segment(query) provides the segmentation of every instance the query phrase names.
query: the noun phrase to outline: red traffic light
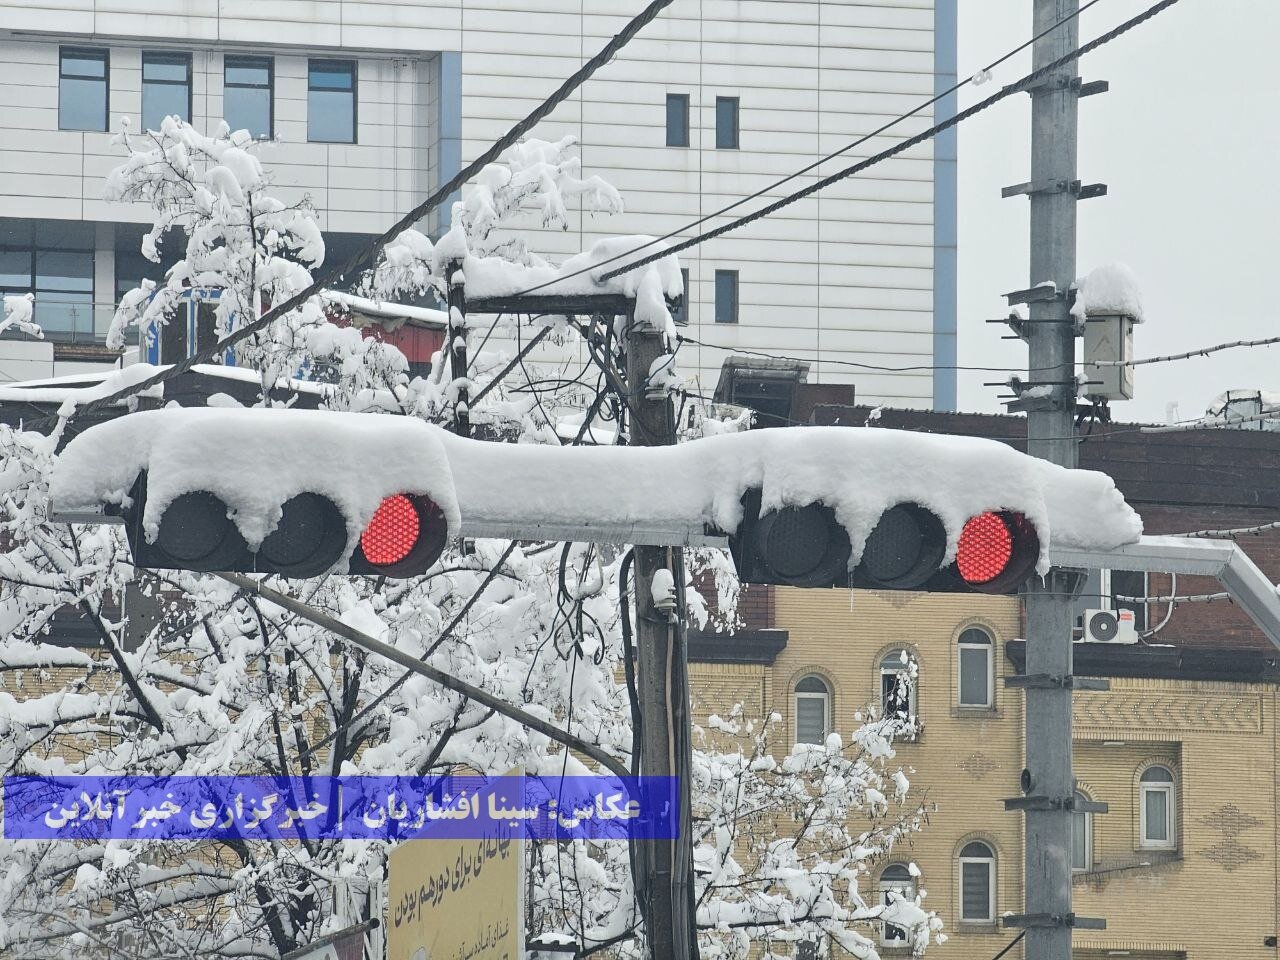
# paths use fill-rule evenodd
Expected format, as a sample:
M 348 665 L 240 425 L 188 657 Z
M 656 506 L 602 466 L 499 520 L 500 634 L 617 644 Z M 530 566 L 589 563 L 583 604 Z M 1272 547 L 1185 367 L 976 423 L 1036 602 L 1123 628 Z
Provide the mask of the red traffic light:
M 409 554 L 418 541 L 421 527 L 417 511 L 408 497 L 400 494 L 385 498 L 361 535 L 360 546 L 366 558 L 371 564 L 383 566 L 400 562 Z
M 988 511 L 971 518 L 965 523 L 959 538 L 954 566 L 961 579 L 970 587 L 983 592 L 1002 593 L 1016 588 L 1029 576 L 1039 557 L 1039 541 L 1033 526 L 1023 515 L 1007 511 Z
M 390 576 L 413 576 L 426 570 L 442 553 L 448 537 L 447 524 L 440 507 L 427 497 L 409 494 L 395 494 L 383 500 L 361 534 L 359 543 L 351 558 L 350 572 Z

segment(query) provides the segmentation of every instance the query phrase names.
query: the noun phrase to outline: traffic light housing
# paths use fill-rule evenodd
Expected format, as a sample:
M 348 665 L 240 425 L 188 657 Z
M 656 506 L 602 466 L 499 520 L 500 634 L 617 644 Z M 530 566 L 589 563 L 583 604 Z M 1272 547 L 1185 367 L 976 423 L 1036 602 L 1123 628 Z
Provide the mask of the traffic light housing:
M 848 533 L 836 518 L 833 508 L 821 503 L 784 507 L 761 514 L 761 493 L 753 488 L 743 496 L 744 517 L 730 540 L 730 550 L 742 582 L 807 587 L 860 587 L 876 589 L 1005 594 L 1017 592 L 1033 573 L 1041 551 L 1036 529 L 1021 513 L 1000 509 L 985 511 L 970 518 L 960 532 L 955 558 L 944 567 L 947 539 L 943 522 L 927 508 L 915 503 L 900 503 L 885 511 L 867 537 L 859 564 L 850 572 L 851 547 Z
M 123 519 L 135 566 L 146 568 L 274 574 L 294 578 L 315 577 L 337 566 L 346 554 L 349 573 L 403 578 L 421 574 L 438 559 L 448 539 L 447 522 L 441 509 L 428 497 L 409 493 L 395 494 L 383 500 L 348 555 L 348 520 L 332 500 L 315 492 L 302 492 L 285 501 L 275 528 L 254 551 L 250 549 L 224 501 L 209 491 L 189 491 L 178 496 L 164 509 L 154 541 L 147 538 L 142 521 L 147 495 L 146 473 L 141 473 L 131 491 L 129 507 L 117 510 Z

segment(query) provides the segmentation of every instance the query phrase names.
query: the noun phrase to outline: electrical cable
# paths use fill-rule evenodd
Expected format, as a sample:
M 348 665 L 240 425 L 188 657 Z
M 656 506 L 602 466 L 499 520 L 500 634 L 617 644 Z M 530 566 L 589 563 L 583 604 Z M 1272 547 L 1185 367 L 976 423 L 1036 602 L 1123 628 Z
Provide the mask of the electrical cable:
M 995 955 L 991 960 L 1000 960 L 1007 954 L 1020 942 L 1025 938 L 1027 931 L 1024 929 L 1008 944 Z
M 1280 337 L 1269 337 L 1260 339 L 1232 341 L 1182 353 L 1130 360 L 1108 360 L 1092 361 L 1093 365 L 1101 367 L 1129 367 L 1207 356 L 1213 353 L 1235 348 L 1265 346 L 1280 343 Z
M 1180 0 L 1160 0 L 1156 4 L 1110 31 L 1025 76 L 1021 79 L 949 118 L 893 146 L 773 202 L 751 213 L 665 249 L 633 261 L 602 275 L 599 279 L 603 282 L 722 235 L 776 212 L 829 186 L 904 152 L 914 146 L 927 141 L 1014 94 L 1028 89 L 1038 81 L 1138 26 Z
M 261 317 L 233 331 L 213 344 L 136 383 L 77 407 L 69 419 L 100 410 L 187 371 L 196 365 L 212 361 L 234 345 L 255 335 L 285 314 L 302 306 L 305 302 L 344 275 L 352 274 L 371 263 L 380 251 L 405 230 L 411 228 L 522 137 L 615 56 L 642 29 L 674 0 L 652 0 L 649 4 L 626 24 L 605 46 L 523 119 L 427 198 L 380 235 L 355 252 L 343 263 L 324 270 L 305 288 L 269 309 Z
M 991 63 L 978 72 L 924 101 L 909 111 L 885 123 L 869 133 L 860 136 L 844 146 L 744 197 L 661 236 L 653 238 L 642 244 L 629 250 L 521 291 L 517 296 L 522 296 L 619 261 L 692 230 L 713 219 L 724 215 L 753 200 L 763 196 L 880 135 L 932 106 L 971 83 L 977 85 L 982 77 L 1023 51 L 1048 34 L 1077 17 L 1101 0 L 1090 1 Z
M 1280 521 L 1276 521 L 1257 525 L 1245 527 L 1201 530 L 1170 534 L 1166 534 L 1169 536 L 1191 538 L 1232 538 L 1242 535 L 1260 535 L 1265 532 L 1273 530 L 1280 529 Z

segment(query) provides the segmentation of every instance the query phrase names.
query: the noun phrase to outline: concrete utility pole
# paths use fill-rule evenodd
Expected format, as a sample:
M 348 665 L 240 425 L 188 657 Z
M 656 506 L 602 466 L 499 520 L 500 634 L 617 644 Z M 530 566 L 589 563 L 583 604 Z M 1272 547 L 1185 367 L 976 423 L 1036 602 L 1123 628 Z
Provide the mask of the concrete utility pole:
M 691 761 L 690 706 L 684 627 L 683 552 L 679 547 L 634 546 L 634 558 L 637 677 L 642 720 L 641 775 L 679 777 L 679 839 L 639 842 L 637 880 L 644 883 L 646 933 L 652 960 L 697 960 L 697 943 L 693 906 L 690 780 Z M 667 353 L 659 333 L 651 327 L 637 325 L 633 317 L 629 319 L 627 342 L 627 400 L 630 417 L 630 442 L 634 445 L 668 445 L 676 442 L 671 398 L 664 393 L 653 399 L 645 395 L 652 363 Z M 673 612 L 661 612 L 653 603 L 652 586 L 654 573 L 666 569 L 673 576 L 676 604 Z
M 1021 780 L 1024 797 L 1006 803 L 1009 808 L 1025 810 L 1024 914 L 1006 919 L 1006 925 L 1027 928 L 1025 956 L 1039 960 L 1071 960 L 1072 926 L 1097 926 L 1072 914 L 1072 810 L 1075 788 L 1072 766 L 1072 696 L 1073 682 L 1072 607 L 1082 579 L 1078 571 L 1054 568 L 1044 581 L 1034 580 L 1025 595 L 1028 637 L 1026 675 L 1015 680 L 1026 689 L 1026 769 Z M 1011 296 L 1011 302 L 1027 302 L 1030 315 L 1022 330 L 1029 347 L 1029 386 L 1050 386 L 1050 396 L 1014 402 L 1028 414 L 1028 453 L 1070 468 L 1077 467 L 1075 356 L 1075 338 L 1068 292 L 1076 277 L 1077 123 L 1079 84 L 1074 63 L 1053 72 L 1029 91 L 1032 99 L 1032 147 L 1031 182 L 1004 191 L 1006 196 L 1026 192 L 1030 198 L 1030 289 Z M 1035 34 L 1062 23 L 1034 43 L 1033 68 L 1038 69 L 1076 48 L 1078 0 L 1033 0 Z M 1042 286 L 1047 280 L 1056 285 L 1054 291 Z

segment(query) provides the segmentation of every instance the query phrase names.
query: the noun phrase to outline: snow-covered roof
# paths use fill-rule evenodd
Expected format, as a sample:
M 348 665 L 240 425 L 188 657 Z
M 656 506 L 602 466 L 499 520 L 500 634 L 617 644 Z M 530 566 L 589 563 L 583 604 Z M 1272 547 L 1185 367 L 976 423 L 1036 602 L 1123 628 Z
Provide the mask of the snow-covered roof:
M 313 411 L 190 408 L 143 412 L 90 428 L 67 445 L 56 466 L 50 494 L 58 510 L 76 511 L 124 501 L 140 470 L 149 470 L 144 526 L 154 535 L 166 505 L 183 492 L 206 489 L 224 500 L 251 546 L 270 532 L 286 499 L 308 490 L 329 496 L 348 518 L 352 543 L 384 497 L 396 491 L 428 495 L 440 505 L 454 534 L 466 523 L 578 524 L 585 526 L 659 525 L 700 531 L 705 523 L 732 532 L 741 520 L 743 492 L 756 486 L 762 490 L 762 510 L 823 501 L 849 532 L 856 564 L 866 538 L 884 511 L 898 503 L 917 502 L 938 515 L 947 533 L 950 558 L 966 520 L 989 509 L 1023 512 L 1037 529 L 1046 557 L 1050 545 L 1103 550 L 1137 540 L 1142 524 L 1106 474 L 1058 467 L 991 440 L 845 427 L 781 428 L 707 437 L 672 447 L 564 447 L 470 441 L 411 418 Z
M 320 296 L 326 301 L 353 312 L 370 317 L 391 322 L 409 322 L 416 325 L 425 325 L 437 328 L 447 327 L 448 313 L 444 311 L 373 299 L 333 290 L 322 290 Z
M 140 382 L 169 366 L 137 363 L 117 369 L 13 383 L 0 387 L 0 402 L 80 405 L 110 395 L 120 389 Z M 262 381 L 259 373 L 251 369 L 216 364 L 200 364 L 190 368 L 193 373 L 216 378 L 258 384 Z M 324 384 L 291 378 L 279 378 L 277 388 L 302 393 L 324 394 L 332 389 Z M 135 396 L 156 399 L 163 397 L 161 384 L 138 392 Z M 126 401 L 116 401 L 115 406 L 125 406 Z

